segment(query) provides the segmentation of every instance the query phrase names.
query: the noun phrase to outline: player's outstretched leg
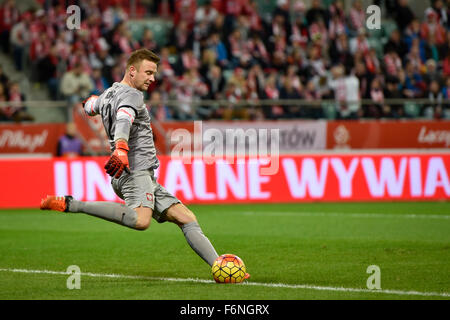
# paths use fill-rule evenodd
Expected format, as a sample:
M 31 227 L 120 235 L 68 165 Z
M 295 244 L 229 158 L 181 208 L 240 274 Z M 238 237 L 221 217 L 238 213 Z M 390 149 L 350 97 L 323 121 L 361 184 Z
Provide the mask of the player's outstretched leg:
M 212 244 L 204 234 L 193 213 L 187 207 L 179 203 L 170 207 L 167 211 L 167 220 L 176 224 L 180 227 L 189 245 L 201 258 L 211 266 L 214 262 L 218 255 Z
M 135 229 L 140 230 L 144 229 L 137 225 L 138 219 L 138 215 L 136 211 L 123 204 L 108 202 L 84 202 L 75 200 L 72 196 L 48 196 L 44 199 L 42 199 L 40 207 L 41 210 L 54 210 L 62 212 L 84 213 L 110 221 Z

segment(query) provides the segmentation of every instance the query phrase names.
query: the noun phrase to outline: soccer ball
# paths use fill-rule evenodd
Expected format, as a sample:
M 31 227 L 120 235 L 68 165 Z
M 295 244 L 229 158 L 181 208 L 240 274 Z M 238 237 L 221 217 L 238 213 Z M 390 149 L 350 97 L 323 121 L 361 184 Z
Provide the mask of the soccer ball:
M 218 283 L 240 283 L 244 281 L 246 273 L 246 268 L 242 259 L 237 256 L 233 254 L 223 254 L 217 258 L 214 262 L 212 266 L 212 273 L 214 280 Z

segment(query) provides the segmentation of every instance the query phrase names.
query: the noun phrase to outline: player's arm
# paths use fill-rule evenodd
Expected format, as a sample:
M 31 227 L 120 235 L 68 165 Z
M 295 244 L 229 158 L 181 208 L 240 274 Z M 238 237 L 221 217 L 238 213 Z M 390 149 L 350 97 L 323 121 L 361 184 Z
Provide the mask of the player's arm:
M 82 105 L 86 114 L 90 116 L 94 116 L 98 114 L 99 114 L 99 100 L 97 95 L 92 95 L 86 99 L 82 102 Z
M 129 99 L 124 99 L 117 110 L 114 137 L 115 145 L 115 149 L 109 160 L 105 165 L 105 169 L 108 174 L 118 179 L 124 171 L 130 174 L 130 170 L 128 158 L 128 150 L 129 152 L 128 141 L 131 127 L 137 114 L 137 110 L 133 105 L 133 101 Z

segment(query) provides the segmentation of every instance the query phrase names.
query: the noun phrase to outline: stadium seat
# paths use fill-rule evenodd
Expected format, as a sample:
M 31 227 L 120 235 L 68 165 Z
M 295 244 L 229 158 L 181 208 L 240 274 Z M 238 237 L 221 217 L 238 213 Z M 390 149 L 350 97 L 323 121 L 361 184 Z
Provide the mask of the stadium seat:
M 329 120 L 332 120 L 336 118 L 336 107 L 335 103 L 331 103 L 327 102 L 328 103 L 322 103 L 322 107 L 325 118 Z
M 129 21 L 129 27 L 133 37 L 136 40 L 140 40 L 143 34 L 145 29 L 149 29 L 153 31 L 154 37 L 159 46 L 164 46 L 168 43 L 169 31 L 172 26 L 172 22 L 161 19 L 146 19 L 144 20 L 137 20 Z
M 412 101 L 407 101 L 409 102 L 405 102 L 404 106 L 405 114 L 409 116 L 414 118 L 419 116 L 420 110 L 420 105 Z

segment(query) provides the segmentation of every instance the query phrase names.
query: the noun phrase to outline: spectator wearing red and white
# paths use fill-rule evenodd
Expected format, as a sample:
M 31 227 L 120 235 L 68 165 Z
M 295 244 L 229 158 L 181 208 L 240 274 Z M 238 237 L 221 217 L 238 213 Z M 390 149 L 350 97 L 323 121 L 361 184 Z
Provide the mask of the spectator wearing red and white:
M 84 50 L 84 46 L 82 43 L 78 42 L 72 46 L 72 52 L 70 56 L 69 54 L 68 65 L 68 70 L 74 69 L 76 65 L 81 65 L 82 67 L 82 71 L 90 75 L 92 72 L 92 68 L 89 62 L 89 59 Z
M 357 31 L 365 27 L 366 16 L 365 15 L 362 4 L 360 0 L 356 0 L 352 3 L 352 7 L 350 8 L 349 15 L 349 26 L 352 30 Z
M 6 0 L 0 7 L 0 44 L 4 52 L 9 52 L 9 39 L 11 30 L 13 25 L 19 21 L 20 14 L 17 8 L 14 0 Z
M 87 16 L 86 20 L 82 21 L 81 26 L 81 30 L 86 30 L 88 34 L 87 39 L 88 43 L 92 44 L 91 45 L 96 43 L 102 36 L 101 28 L 99 20 L 94 16 Z
M 373 74 L 378 74 L 380 70 L 380 62 L 378 58 L 376 50 L 374 48 L 370 48 L 369 51 L 364 54 L 364 58 L 367 70 L 369 72 Z
M 161 49 L 160 56 L 160 60 L 159 64 L 158 71 L 163 77 L 170 77 L 174 76 L 175 73 L 171 63 L 170 62 L 170 52 L 168 47 L 164 47 Z
M 310 48 L 309 55 L 309 64 L 312 68 L 314 74 L 316 74 L 320 76 L 326 76 L 326 67 L 327 67 L 322 56 L 321 55 L 321 51 L 319 47 L 315 46 L 314 46 Z
M 200 67 L 200 63 L 199 59 L 195 56 L 193 51 L 191 48 L 187 48 L 181 55 L 181 59 L 183 70 L 197 69 Z
M 444 4 L 443 0 L 434 0 L 431 8 L 436 12 L 439 24 L 440 24 L 445 27 L 448 23 L 448 16 L 447 9 L 449 9 L 445 7 Z
M 280 95 L 280 93 L 277 87 L 276 82 L 277 81 L 276 77 L 276 73 L 271 73 L 266 80 L 266 83 L 264 89 L 265 98 L 268 99 L 275 100 L 279 99 Z M 274 105 L 270 107 L 269 115 L 267 115 L 271 118 L 278 118 L 283 116 L 284 112 L 283 108 L 279 105 Z
M 246 55 L 246 56 L 251 57 L 248 51 L 246 42 L 243 40 L 241 32 L 238 28 L 235 28 L 229 37 L 230 51 L 231 57 L 239 61 L 242 57 Z
M 154 37 L 153 31 L 150 29 L 145 29 L 144 33 L 143 33 L 142 37 L 139 41 L 139 43 L 141 48 L 145 48 L 154 52 L 159 52 L 159 46 Z
M 346 19 L 345 15 L 345 11 L 344 4 L 342 0 L 334 0 L 334 1 L 329 7 L 329 13 L 330 19 L 334 19 L 332 18 L 337 17 L 340 18 L 338 19 L 345 23 L 345 19 Z
M 446 56 L 444 60 L 443 59 L 442 67 L 442 71 L 444 76 L 449 77 L 450 77 L 450 51 L 449 51 Z
M 236 16 L 240 15 L 243 11 L 245 6 L 246 6 L 247 0 L 223 0 L 224 6 L 224 10 L 225 15 L 231 15 L 236 17 Z
M 350 51 L 353 55 L 358 51 L 365 53 L 369 52 L 370 46 L 366 36 L 365 28 L 359 28 L 357 37 L 351 39 L 349 44 L 350 46 Z
M 66 29 L 66 24 L 67 14 L 66 10 L 62 4 L 62 3 L 58 2 L 53 6 L 48 7 L 46 13 L 48 21 L 48 23 L 54 27 L 60 32 Z
M 422 22 L 420 29 L 420 35 L 423 40 L 428 40 L 430 35 L 430 34 L 434 34 L 435 40 L 437 45 L 441 45 L 445 43 L 446 39 L 446 32 L 444 28 L 438 22 L 438 17 L 436 13 L 432 8 L 429 8 L 425 11 L 426 21 Z
M 283 78 L 282 80 L 284 83 L 284 80 L 289 81 L 292 85 L 292 87 L 299 93 L 297 94 L 302 94 L 303 85 L 302 84 L 300 78 L 297 73 L 299 68 L 295 65 L 289 65 L 287 69 L 286 74 Z
M 198 99 L 202 98 L 208 94 L 208 87 L 202 80 L 197 68 L 193 68 L 189 70 L 183 75 L 182 81 L 189 87 L 192 92 L 194 99 L 198 100 Z
M 121 53 L 126 54 L 130 54 L 134 51 L 140 48 L 140 46 L 139 42 L 134 39 L 130 31 L 126 30 L 120 36 L 118 40 L 118 44 L 120 49 L 121 49 Z
M 296 46 L 304 48 L 307 46 L 308 42 L 308 30 L 307 25 L 303 23 L 304 18 L 302 17 L 297 17 L 292 24 L 291 27 L 290 43 L 295 47 Z
M 26 107 L 22 106 L 20 102 L 24 101 L 24 95 L 21 93 L 19 85 L 17 82 L 11 82 L 8 87 L 9 101 L 13 103 L 9 110 L 11 114 L 13 120 L 18 122 L 26 120 L 31 121 L 35 118 L 26 112 Z
M 59 33 L 55 41 L 55 45 L 57 52 L 57 53 L 61 60 L 67 61 L 71 52 L 71 47 L 66 41 L 64 37 L 64 33 Z
M 264 74 L 260 65 L 258 64 L 254 64 L 250 69 L 248 72 L 247 77 L 247 86 L 246 90 L 247 90 L 246 98 L 253 101 L 254 102 L 258 101 L 260 98 L 260 93 L 261 91 L 264 87 L 265 83 L 265 79 Z
M 178 25 L 182 21 L 186 21 L 188 30 L 192 31 L 195 24 L 195 17 L 197 9 L 197 0 L 175 0 L 175 10 L 173 18 L 174 25 Z
M 377 103 L 378 104 L 383 104 L 384 102 L 384 92 L 383 92 L 381 83 L 379 78 L 374 78 L 371 84 L 370 93 L 370 99 Z
M 170 108 L 164 104 L 164 101 L 162 100 L 161 93 L 156 90 L 152 92 L 150 96 L 149 103 L 147 104 L 147 108 L 153 119 L 158 120 L 156 121 L 163 122 L 172 119 L 172 114 Z
M 32 16 L 30 12 L 25 12 L 21 17 L 21 21 L 13 26 L 11 30 L 10 37 L 10 42 L 13 47 L 13 55 L 15 66 L 17 70 L 21 71 L 23 66 L 23 59 L 26 49 L 31 42 L 30 28 L 30 24 L 32 20 Z
M 198 7 L 195 13 L 195 22 L 196 24 L 205 22 L 209 25 L 212 24 L 217 17 L 218 16 L 218 12 L 212 5 L 211 0 L 205 0 L 202 5 Z
M 262 31 L 263 26 L 261 17 L 258 10 L 258 5 L 256 1 L 252 0 L 247 3 L 249 4 L 245 6 L 245 14 L 248 18 L 250 27 L 251 30 L 256 31 Z
M 327 46 L 328 40 L 328 31 L 326 26 L 324 20 L 318 18 L 315 22 L 310 25 L 309 30 L 310 37 L 315 43 L 320 45 L 323 49 Z
M 274 37 L 281 37 L 286 38 L 287 36 L 287 31 L 285 28 L 285 19 L 283 15 L 279 14 L 278 14 L 273 17 L 273 18 L 270 31 L 271 31 L 271 33 L 270 40 L 273 41 Z
M 316 86 L 314 80 L 312 79 L 307 82 L 306 87 L 303 91 L 303 96 L 305 100 L 309 101 L 313 101 L 317 100 L 322 99 L 321 91 L 320 90 L 316 90 Z
M 329 24 L 329 36 L 330 40 L 334 40 L 340 35 L 344 33 L 346 33 L 346 27 L 345 23 L 338 15 L 334 15 L 331 19 L 330 23 Z
M 42 59 L 48 55 L 50 51 L 52 45 L 51 41 L 46 33 L 40 33 L 38 38 L 32 40 L 29 53 L 30 60 L 33 62 L 38 61 Z
M 402 63 L 400 58 L 396 52 L 392 49 L 389 49 L 389 51 L 385 53 L 383 60 L 384 62 L 387 75 L 398 76 L 399 72 L 402 68 Z

